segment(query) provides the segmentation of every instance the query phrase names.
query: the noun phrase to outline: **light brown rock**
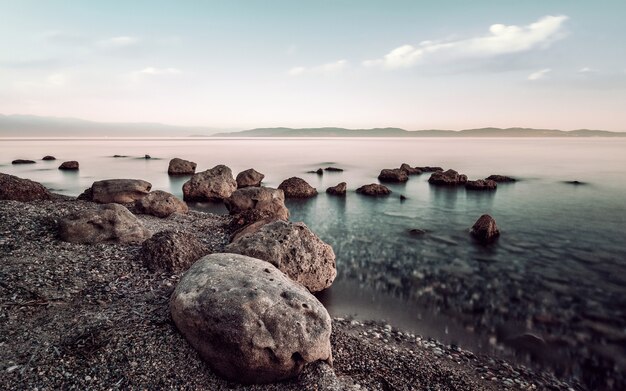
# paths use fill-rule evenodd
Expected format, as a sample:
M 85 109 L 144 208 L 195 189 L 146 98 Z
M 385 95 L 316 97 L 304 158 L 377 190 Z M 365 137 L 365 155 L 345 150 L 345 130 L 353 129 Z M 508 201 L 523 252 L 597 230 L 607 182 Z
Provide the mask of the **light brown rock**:
M 152 272 L 159 272 L 178 273 L 186 271 L 193 263 L 205 255 L 209 253 L 209 249 L 195 236 L 189 232 L 169 231 L 161 231 L 152 236 L 149 240 L 144 241 L 138 257 L 138 260 Z
M 356 191 L 357 193 L 370 196 L 383 196 L 388 195 L 392 193 L 392 191 L 383 185 L 373 183 L 373 184 L 364 185 L 360 187 Z
M 337 185 L 332 187 L 327 188 L 326 192 L 329 194 L 341 196 L 346 196 L 347 186 L 346 182 L 342 182 Z
M 266 187 L 248 187 L 239 189 L 232 193 L 231 196 L 224 200 L 225 205 L 231 215 L 236 215 L 248 210 L 256 210 L 261 212 L 265 217 L 274 216 L 278 219 L 287 220 L 289 217 L 289 212 L 284 202 L 285 200 L 283 190 Z
M 487 214 L 484 214 L 479 218 L 471 228 L 470 233 L 479 241 L 484 243 L 488 243 L 494 240 L 498 237 L 500 233 L 494 218 Z
M 149 182 L 136 179 L 108 179 L 94 182 L 91 187 L 85 190 L 78 198 L 82 200 L 86 200 L 101 203 L 130 203 L 142 198 L 149 193 L 152 186 Z
M 11 175 L 0 173 L 0 200 L 12 200 L 25 202 L 37 200 L 48 200 L 52 198 L 51 194 L 44 186 L 37 182 Z
M 252 168 L 241 172 L 236 176 L 237 188 L 255 187 L 260 186 L 263 179 L 264 179 L 265 175 L 257 171 Z
M 283 190 L 286 198 L 308 198 L 317 195 L 317 190 L 311 186 L 304 180 L 300 178 L 296 177 L 292 177 L 285 180 L 279 185 L 279 189 Z
M 188 212 L 188 207 L 186 203 L 170 193 L 160 190 L 156 190 L 149 193 L 144 197 L 134 202 L 138 213 L 148 214 L 163 218 L 167 217 L 174 213 L 179 213 L 183 214 Z
M 232 175 L 231 169 L 224 165 L 219 165 L 210 169 L 193 175 L 192 178 L 183 185 L 184 201 L 220 201 L 229 197 L 237 188 L 237 184 Z
M 170 160 L 168 168 L 168 175 L 194 175 L 197 165 L 197 163 L 186 160 L 178 158 L 174 158 Z

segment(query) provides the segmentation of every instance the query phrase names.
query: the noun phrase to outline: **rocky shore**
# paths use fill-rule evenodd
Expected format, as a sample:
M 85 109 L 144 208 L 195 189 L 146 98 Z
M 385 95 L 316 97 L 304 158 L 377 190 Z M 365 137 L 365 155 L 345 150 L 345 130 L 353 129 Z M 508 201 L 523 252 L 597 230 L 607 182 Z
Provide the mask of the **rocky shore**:
M 332 320 L 331 346 L 333 357 L 332 365 L 322 362 L 311 364 L 296 378 L 272 384 L 242 386 L 217 376 L 179 332 L 170 315 L 169 304 L 171 296 L 183 273 L 149 271 L 139 257 L 141 245 L 137 243 L 79 244 L 60 240 L 58 234 L 59 220 L 70 214 L 98 208 L 93 202 L 53 196 L 52 199 L 26 202 L 0 201 L 0 348 L 0 388 L 5 389 L 175 389 L 324 390 L 470 390 L 541 389 L 559 390 L 582 389 L 580 385 L 568 385 L 548 374 L 540 373 L 490 357 L 478 356 L 454 346 L 449 346 L 395 329 L 389 325 L 336 318 Z M 190 211 L 186 214 L 174 213 L 163 219 L 149 214 L 136 214 L 137 219 L 153 234 L 164 231 L 192 231 L 209 253 L 223 252 L 232 234 L 233 217 Z

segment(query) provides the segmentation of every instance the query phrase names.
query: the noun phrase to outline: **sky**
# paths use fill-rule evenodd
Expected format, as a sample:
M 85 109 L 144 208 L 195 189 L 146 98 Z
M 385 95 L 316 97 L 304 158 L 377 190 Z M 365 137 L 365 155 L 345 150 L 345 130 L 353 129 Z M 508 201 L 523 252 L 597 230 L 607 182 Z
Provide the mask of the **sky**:
M 68 117 L 111 122 L 150 122 L 229 129 L 282 126 L 295 127 L 339 126 L 352 128 L 397 127 L 408 129 L 463 129 L 493 126 L 572 129 L 587 128 L 626 132 L 626 0 L 509 1 L 505 0 L 419 1 L 314 0 L 304 1 L 64 1 L 0 0 L 0 113 Z

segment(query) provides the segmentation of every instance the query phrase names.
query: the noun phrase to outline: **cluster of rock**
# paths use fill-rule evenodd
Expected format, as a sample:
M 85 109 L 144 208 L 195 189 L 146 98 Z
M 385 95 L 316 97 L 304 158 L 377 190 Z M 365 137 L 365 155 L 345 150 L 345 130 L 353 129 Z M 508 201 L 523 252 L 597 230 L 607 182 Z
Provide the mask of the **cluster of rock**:
M 434 185 L 453 186 L 464 185 L 467 181 L 467 176 L 459 173 L 451 168 L 446 171 L 437 171 L 432 174 L 428 180 L 428 182 Z

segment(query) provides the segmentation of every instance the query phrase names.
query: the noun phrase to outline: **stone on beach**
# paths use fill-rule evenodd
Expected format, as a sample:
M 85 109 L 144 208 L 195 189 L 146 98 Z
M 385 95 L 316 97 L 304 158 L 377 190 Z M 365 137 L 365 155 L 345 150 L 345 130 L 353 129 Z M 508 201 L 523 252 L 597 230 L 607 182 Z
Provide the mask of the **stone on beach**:
M 143 180 L 133 179 L 108 179 L 94 182 L 91 187 L 85 190 L 78 198 L 82 200 L 86 200 L 104 204 L 109 203 L 130 203 L 142 198 L 148 194 L 152 186 L 149 182 Z
M 168 168 L 168 175 L 194 175 L 197 165 L 196 163 L 186 160 L 178 158 L 174 158 L 170 160 Z
M 52 198 L 51 194 L 44 186 L 37 182 L 11 175 L 0 173 L 0 200 L 10 200 L 26 202 L 37 200 L 48 200 Z
M 58 168 L 58 169 L 63 170 L 77 170 L 79 169 L 79 165 L 78 161 L 64 161 Z
M 422 171 L 418 168 L 414 168 L 409 165 L 410 164 L 404 163 L 400 166 L 400 170 L 404 171 L 407 175 L 417 175 L 422 174 Z
M 388 195 L 392 193 L 392 191 L 383 185 L 373 183 L 373 184 L 364 185 L 360 187 L 356 191 L 357 193 L 370 196 L 381 196 Z
M 224 165 L 218 165 L 210 169 L 193 175 L 192 178 L 183 185 L 184 200 L 189 201 L 221 201 L 231 196 L 233 192 L 237 189 L 237 183 L 233 177 L 231 169 Z
M 17 160 L 13 160 L 12 163 L 13 165 L 26 164 L 35 164 L 36 162 L 32 160 L 22 159 L 15 159 Z
M 94 209 L 85 209 L 61 219 L 59 226 L 59 235 L 62 240 L 73 243 L 93 244 L 98 243 L 140 243 L 149 238 L 151 234 L 136 217 L 125 207 L 121 205 L 112 203 L 100 206 Z
M 304 180 L 298 177 L 291 177 L 291 178 L 284 180 L 277 188 L 283 190 L 286 198 L 308 198 L 317 195 L 317 190 L 311 186 Z
M 490 180 L 492 180 L 499 183 L 516 182 L 516 179 L 512 177 L 501 175 L 493 174 L 495 175 L 491 175 L 485 179 Z
M 55 156 L 47 155 L 43 157 L 42 160 L 47 161 L 49 161 L 56 160 Z
M 237 186 L 239 188 L 253 187 L 257 187 L 261 185 L 262 180 L 264 179 L 265 175 L 257 171 L 252 168 L 250 168 L 239 173 L 236 178 Z
M 292 281 L 283 273 L 265 261 L 236 254 L 211 254 L 195 262 L 182 278 L 171 297 L 170 308 L 172 319 L 181 333 L 207 363 L 219 374 L 230 380 L 243 383 L 269 383 L 297 376 L 306 364 L 318 361 L 332 362 L 330 338 L 331 330 L 331 318 L 322 304 L 301 285 Z
M 480 180 L 471 181 L 467 181 L 465 185 L 466 189 L 469 190 L 477 190 L 481 191 L 490 190 L 496 190 L 497 186 L 497 184 L 495 181 L 486 179 L 478 179 Z
M 167 230 L 159 232 L 154 235 L 148 240 L 144 241 L 138 257 L 138 260 L 152 272 L 159 272 L 178 273 L 186 271 L 193 263 L 205 255 L 209 253 L 209 249 L 194 235 L 188 232 Z
M 398 168 L 399 169 L 382 169 L 379 175 L 378 178 L 381 182 L 405 182 L 409 180 L 408 175 L 406 171 Z
M 272 264 L 286 274 L 293 280 L 300 283 L 312 292 L 316 292 L 330 287 L 336 276 L 335 254 L 331 246 L 325 243 L 302 222 L 297 223 L 281 221 L 275 221 L 263 226 L 255 232 L 240 237 L 226 247 L 225 251 L 261 259 Z
M 432 174 L 428 181 L 429 183 L 437 185 L 455 186 L 467 183 L 467 176 L 459 173 L 454 170 L 450 169 L 444 172 L 437 171 Z
M 494 240 L 498 237 L 500 233 L 494 218 L 487 214 L 484 214 L 479 218 L 471 228 L 470 233 L 478 240 L 484 243 L 490 242 Z
M 179 213 L 183 214 L 188 212 L 188 207 L 186 203 L 170 193 L 161 190 L 157 190 L 149 193 L 145 196 L 135 201 L 135 206 L 138 213 L 148 214 L 163 218 L 167 217 L 174 213 Z
M 230 197 L 224 200 L 225 205 L 231 215 L 236 215 L 249 210 L 256 210 L 266 217 L 273 216 L 277 219 L 287 220 L 289 217 L 289 212 L 284 202 L 285 198 L 282 190 L 268 187 L 248 187 L 239 189 L 232 193 Z
M 334 195 L 342 196 L 346 195 L 347 186 L 347 182 L 342 182 L 338 184 L 338 185 L 327 188 L 326 192 L 329 194 Z

